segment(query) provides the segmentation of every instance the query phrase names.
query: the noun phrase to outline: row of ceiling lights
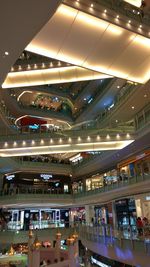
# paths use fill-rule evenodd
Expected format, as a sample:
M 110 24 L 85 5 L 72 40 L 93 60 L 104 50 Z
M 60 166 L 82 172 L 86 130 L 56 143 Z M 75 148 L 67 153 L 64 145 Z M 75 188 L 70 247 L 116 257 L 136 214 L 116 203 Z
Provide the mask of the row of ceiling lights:
M 53 64 L 53 62 L 48 63 L 50 64 L 46 63 L 45 65 L 45 63 L 37 64 L 32 65 L 28 64 L 27 67 L 22 67 L 21 65 L 14 67 L 11 68 L 11 70 L 12 72 L 17 70 L 18 72 L 18 70 L 21 71 L 23 69 L 29 70 L 34 69 L 40 68 L 42 69 L 47 68 L 51 67 L 50 68 L 54 67 L 58 66 L 56 67 L 61 67 L 62 65 L 63 64 L 59 61 L 57 64 Z M 68 66 L 70 66 L 70 64 L 68 63 L 65 64 Z
M 111 138 L 109 134 L 107 134 L 105 138 L 107 139 L 105 140 L 111 140 Z M 100 135 L 97 135 L 96 140 L 98 141 L 102 140 L 101 139 Z M 61 137 L 58 141 L 59 144 L 64 142 L 64 141 Z M 41 138 L 40 145 L 44 145 L 45 141 L 42 139 Z M 79 136 L 77 139 L 78 142 L 81 142 L 82 140 L 83 139 Z M 68 139 L 69 144 L 70 143 L 72 142 L 72 138 L 70 136 Z M 51 138 L 49 142 L 51 143 L 49 144 L 53 144 L 54 142 L 55 141 Z M 116 139 L 120 139 L 121 137 L 118 133 L 116 136 Z M 127 135 L 126 133 L 126 138 L 129 139 L 131 137 L 129 133 Z M 15 141 L 14 140 L 13 146 L 15 147 L 17 146 L 17 142 Z M 5 142 L 4 145 L 5 148 L 8 147 L 8 142 Z M 89 135 L 86 140 L 89 141 L 91 141 L 91 137 Z M 35 145 L 35 141 L 33 139 L 31 142 L 31 145 Z M 22 141 L 22 145 L 24 146 L 26 145 L 26 141 Z M 66 140 L 65 141 L 66 143 Z
M 138 27 L 138 31 L 141 32 L 142 30 L 142 25 L 141 23 Z M 127 22 L 127 26 L 130 27 L 132 22 L 133 21 L 129 20 Z M 115 17 L 116 22 L 118 22 L 120 17 L 119 15 L 116 15 L 116 19 Z M 106 16 L 107 14 L 107 10 L 106 8 L 103 12 L 103 15 Z M 94 8 L 94 4 L 92 4 L 94 3 L 90 4 L 89 8 L 92 9 Z M 78 0 L 76 0 L 76 2 L 78 5 L 80 1 Z M 137 15 L 140 15 L 140 11 L 139 12 L 138 10 Z M 135 12 L 135 10 L 131 10 L 133 11 L 134 14 Z M 150 33 L 150 32 L 148 33 L 149 35 Z

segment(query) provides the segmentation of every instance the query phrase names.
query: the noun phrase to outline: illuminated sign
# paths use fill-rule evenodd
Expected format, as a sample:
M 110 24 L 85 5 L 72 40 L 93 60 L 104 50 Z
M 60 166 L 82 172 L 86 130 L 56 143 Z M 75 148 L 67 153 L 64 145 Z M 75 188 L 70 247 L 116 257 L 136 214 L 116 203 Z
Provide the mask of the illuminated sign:
M 50 174 L 40 174 L 40 177 L 47 181 L 52 178 L 54 177 Z
M 13 173 L 12 175 L 7 175 L 6 178 L 8 181 L 14 180 L 12 179 L 16 177 L 15 176 Z
M 92 256 L 91 257 L 91 262 L 97 265 L 97 266 L 104 267 L 111 267 L 111 266 L 103 263 L 97 260 Z

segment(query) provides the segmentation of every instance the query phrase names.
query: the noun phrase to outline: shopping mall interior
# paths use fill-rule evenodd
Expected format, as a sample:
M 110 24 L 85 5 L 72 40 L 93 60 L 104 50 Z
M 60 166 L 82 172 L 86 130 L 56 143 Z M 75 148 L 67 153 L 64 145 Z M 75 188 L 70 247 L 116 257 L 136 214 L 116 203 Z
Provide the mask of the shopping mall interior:
M 12 0 L 0 0 L 0 40 L 0 156 L 0 267 L 89 267 L 93 266 L 108 267 L 150 267 L 150 0 L 130 0 Z

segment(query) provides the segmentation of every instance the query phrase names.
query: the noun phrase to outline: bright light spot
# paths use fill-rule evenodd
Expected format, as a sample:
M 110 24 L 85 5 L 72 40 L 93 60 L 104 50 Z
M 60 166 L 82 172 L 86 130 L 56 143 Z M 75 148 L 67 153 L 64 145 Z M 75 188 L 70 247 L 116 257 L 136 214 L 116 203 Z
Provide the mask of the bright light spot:
M 9 54 L 9 52 L 7 51 L 5 51 L 5 55 L 8 56 Z
M 108 139 L 110 139 L 110 135 L 108 134 L 107 133 L 106 139 L 110 140 Z

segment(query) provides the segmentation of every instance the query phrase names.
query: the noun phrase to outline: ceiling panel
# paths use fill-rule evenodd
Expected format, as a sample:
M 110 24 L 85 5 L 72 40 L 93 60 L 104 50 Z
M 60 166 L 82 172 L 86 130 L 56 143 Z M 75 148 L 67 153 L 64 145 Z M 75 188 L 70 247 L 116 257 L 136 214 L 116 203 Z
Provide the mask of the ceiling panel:
M 48 69 L 34 70 L 28 71 L 12 72 L 8 74 L 6 79 L 2 86 L 2 88 L 6 88 L 25 87 L 33 86 L 38 85 L 50 84 L 65 83 L 72 82 L 89 80 L 98 79 L 110 78 L 110 76 L 100 73 L 89 70 L 74 66 L 69 66 L 67 67 L 63 67 L 51 69 L 52 68 Z
M 56 58 L 63 61 L 97 71 L 122 78 L 126 78 L 136 82 L 144 83 L 149 79 L 148 75 L 144 76 L 143 73 L 149 73 L 149 65 L 143 63 L 146 58 L 150 58 L 150 39 L 134 33 L 133 32 L 116 25 L 109 23 L 106 21 L 80 11 L 62 4 L 58 9 L 52 19 L 48 22 L 27 47 L 26 49 L 32 52 L 38 53 L 49 57 Z M 135 70 L 142 64 L 143 71 L 140 73 Z M 142 33 L 142 29 L 140 29 L 138 33 Z M 130 25 L 130 30 L 132 30 L 132 25 Z M 116 19 L 115 23 L 117 23 Z

